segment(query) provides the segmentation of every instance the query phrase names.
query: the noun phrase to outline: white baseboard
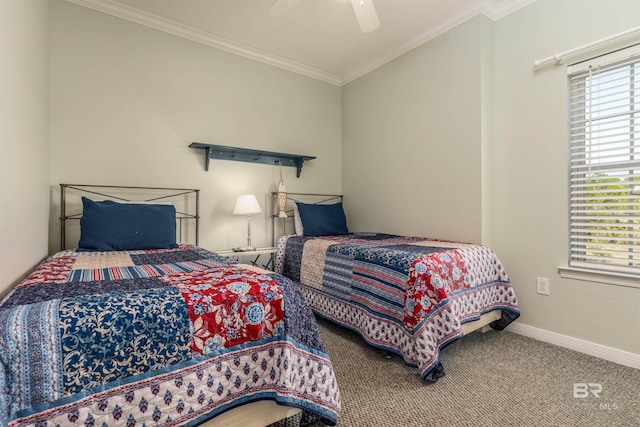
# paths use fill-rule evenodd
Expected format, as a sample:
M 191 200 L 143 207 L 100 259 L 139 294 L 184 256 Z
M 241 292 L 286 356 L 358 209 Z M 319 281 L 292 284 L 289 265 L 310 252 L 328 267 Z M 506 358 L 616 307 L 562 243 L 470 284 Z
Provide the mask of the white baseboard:
M 504 329 L 511 332 L 569 349 L 633 368 L 640 369 L 640 354 L 632 353 L 564 335 L 537 328 L 519 323 L 515 322 Z

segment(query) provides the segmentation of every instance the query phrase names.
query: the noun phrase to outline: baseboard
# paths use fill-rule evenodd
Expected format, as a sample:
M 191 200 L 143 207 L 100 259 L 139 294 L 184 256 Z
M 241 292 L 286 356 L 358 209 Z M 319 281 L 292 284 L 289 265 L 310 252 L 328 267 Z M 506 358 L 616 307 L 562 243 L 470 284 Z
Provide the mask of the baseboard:
M 640 354 L 636 354 L 575 338 L 515 322 L 504 329 L 511 332 L 570 349 L 575 351 L 593 356 L 616 363 L 638 369 L 640 369 Z

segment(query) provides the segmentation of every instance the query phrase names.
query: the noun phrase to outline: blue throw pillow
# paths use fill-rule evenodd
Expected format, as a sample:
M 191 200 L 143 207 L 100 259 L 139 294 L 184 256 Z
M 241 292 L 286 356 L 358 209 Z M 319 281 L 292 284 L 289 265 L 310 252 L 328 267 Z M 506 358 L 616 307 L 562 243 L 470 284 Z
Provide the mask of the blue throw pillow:
M 308 204 L 296 202 L 303 228 L 303 232 L 305 236 L 342 235 L 349 234 L 347 226 L 346 217 L 344 212 L 342 203 L 330 204 Z
M 78 249 L 100 251 L 123 250 L 164 249 L 179 247 L 176 243 L 176 211 L 173 205 L 122 203 L 111 201 L 103 201 L 97 202 L 82 196 L 83 214 L 80 221 L 81 233 Z

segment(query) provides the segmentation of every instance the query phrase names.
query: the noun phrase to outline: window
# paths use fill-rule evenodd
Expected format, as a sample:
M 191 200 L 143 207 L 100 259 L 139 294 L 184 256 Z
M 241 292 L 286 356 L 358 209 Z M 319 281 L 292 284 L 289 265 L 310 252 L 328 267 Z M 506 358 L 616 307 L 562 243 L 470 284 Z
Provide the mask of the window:
M 640 275 L 640 49 L 636 46 L 569 67 L 570 195 L 570 252 L 569 267 L 625 275 Z

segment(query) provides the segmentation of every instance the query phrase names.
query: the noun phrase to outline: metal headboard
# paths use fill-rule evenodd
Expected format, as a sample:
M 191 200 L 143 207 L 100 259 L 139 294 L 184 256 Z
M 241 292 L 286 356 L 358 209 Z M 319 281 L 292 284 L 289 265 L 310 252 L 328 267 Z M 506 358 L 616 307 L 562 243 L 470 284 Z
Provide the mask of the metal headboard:
M 287 203 L 288 209 L 286 210 L 287 218 L 279 218 L 278 193 L 276 192 L 271 192 L 272 208 L 272 212 L 271 216 L 272 220 L 272 245 L 275 246 L 277 241 L 277 226 L 278 220 L 281 220 L 282 228 L 282 235 L 286 235 L 286 224 L 288 219 L 293 224 L 294 212 L 293 206 L 289 208 L 289 202 L 293 203 L 298 202 L 314 204 L 325 204 L 342 202 L 343 198 L 343 194 L 331 194 L 309 193 L 287 193 Z
M 191 189 L 156 187 L 124 186 L 92 185 L 86 184 L 60 184 L 61 192 L 60 207 L 61 211 L 60 220 L 60 247 L 63 251 L 66 246 L 66 225 L 68 220 L 81 220 L 82 212 L 68 213 L 68 202 L 67 191 L 74 190 L 78 197 L 82 195 L 123 202 L 156 202 L 169 201 L 178 197 L 194 195 L 196 200 L 185 202 L 185 212 L 176 210 L 176 216 L 178 233 L 178 239 L 182 239 L 183 221 L 195 220 L 195 244 L 199 245 L 199 209 L 199 189 Z M 196 213 L 187 213 L 194 210 Z

